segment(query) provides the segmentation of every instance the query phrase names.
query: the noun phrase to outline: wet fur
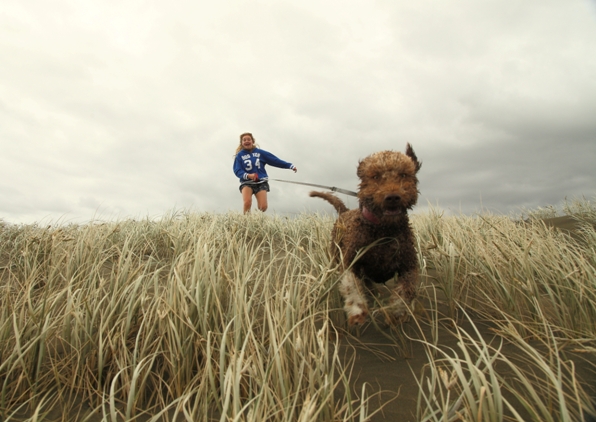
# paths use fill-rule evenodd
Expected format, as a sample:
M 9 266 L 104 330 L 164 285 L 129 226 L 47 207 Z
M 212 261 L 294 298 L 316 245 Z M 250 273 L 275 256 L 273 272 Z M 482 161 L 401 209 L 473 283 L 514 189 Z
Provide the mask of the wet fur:
M 367 297 L 374 283 L 384 283 L 392 279 L 396 282 L 391 294 L 390 306 L 387 310 L 386 317 L 388 323 L 398 323 L 407 318 L 407 308 L 415 297 L 418 274 L 418 259 L 414 244 L 414 239 L 407 212 L 416 204 L 419 192 L 417 174 L 421 165 L 409 143 L 405 153 L 390 151 L 383 151 L 372 154 L 359 162 L 357 174 L 361 181 L 358 194 L 359 209 L 349 210 L 339 198 L 329 193 L 313 191 L 310 196 L 325 199 L 335 207 L 339 215 L 332 232 L 332 242 L 336 260 L 341 263 L 344 275 L 340 283 L 340 290 L 345 302 L 344 308 L 348 315 L 349 325 L 361 324 L 366 321 L 368 313 Z M 354 262 L 358 252 L 374 243 L 374 245 Z

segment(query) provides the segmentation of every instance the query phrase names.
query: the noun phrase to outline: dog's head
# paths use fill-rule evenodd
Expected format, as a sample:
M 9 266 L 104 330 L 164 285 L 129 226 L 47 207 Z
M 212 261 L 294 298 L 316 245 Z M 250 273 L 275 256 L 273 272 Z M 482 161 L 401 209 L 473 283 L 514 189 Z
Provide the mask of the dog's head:
M 417 173 L 421 167 L 421 163 L 415 154 L 410 144 L 408 144 L 405 153 L 387 150 L 375 153 L 360 161 L 357 170 L 357 174 L 361 181 L 358 194 L 361 207 L 365 207 L 379 218 L 403 215 L 416 204 L 419 192 L 417 186 L 418 182 Z

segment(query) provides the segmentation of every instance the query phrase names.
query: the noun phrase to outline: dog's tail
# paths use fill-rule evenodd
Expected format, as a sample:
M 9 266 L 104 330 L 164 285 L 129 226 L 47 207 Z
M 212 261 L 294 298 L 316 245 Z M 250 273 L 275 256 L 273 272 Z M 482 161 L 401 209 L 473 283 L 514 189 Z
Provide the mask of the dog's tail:
M 332 194 L 324 192 L 315 191 L 311 191 L 310 194 L 311 197 L 318 197 L 324 199 L 333 205 L 338 213 L 341 214 L 349 210 L 348 209 L 342 200 Z

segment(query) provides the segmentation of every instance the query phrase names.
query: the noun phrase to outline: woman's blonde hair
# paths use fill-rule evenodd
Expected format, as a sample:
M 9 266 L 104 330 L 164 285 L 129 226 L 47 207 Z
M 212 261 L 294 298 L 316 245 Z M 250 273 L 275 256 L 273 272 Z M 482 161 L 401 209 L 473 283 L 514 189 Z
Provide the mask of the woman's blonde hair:
M 252 133 L 246 132 L 247 133 L 242 133 L 240 136 L 240 140 L 239 144 L 236 149 L 234 156 L 235 156 L 242 150 L 243 150 L 242 142 L 242 138 L 247 135 L 250 136 L 253 141 L 253 148 L 256 148 L 257 146 L 254 136 L 253 137 Z

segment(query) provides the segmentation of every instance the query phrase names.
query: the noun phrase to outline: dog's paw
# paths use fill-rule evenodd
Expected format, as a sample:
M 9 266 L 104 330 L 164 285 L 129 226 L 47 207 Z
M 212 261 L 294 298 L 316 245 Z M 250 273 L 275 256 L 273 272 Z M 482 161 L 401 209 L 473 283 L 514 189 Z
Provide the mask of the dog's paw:
M 368 314 L 368 311 L 364 310 L 363 309 L 361 313 L 349 315 L 348 320 L 348 322 L 349 326 L 362 325 L 366 322 Z
M 410 313 L 408 309 L 408 306 L 404 300 L 399 296 L 395 295 L 390 302 L 389 306 L 383 308 L 383 312 L 387 325 L 399 325 L 403 323 L 408 322 L 410 318 Z
M 385 314 L 385 321 L 387 325 L 392 326 L 397 326 L 407 322 L 410 320 L 410 315 L 407 313 L 398 314 L 392 313 L 389 313 Z
M 378 310 L 373 311 L 372 316 L 376 323 L 384 327 L 398 326 L 404 323 L 409 321 L 409 317 L 410 317 L 408 313 L 401 313 L 391 312 L 388 308 L 376 309 Z

